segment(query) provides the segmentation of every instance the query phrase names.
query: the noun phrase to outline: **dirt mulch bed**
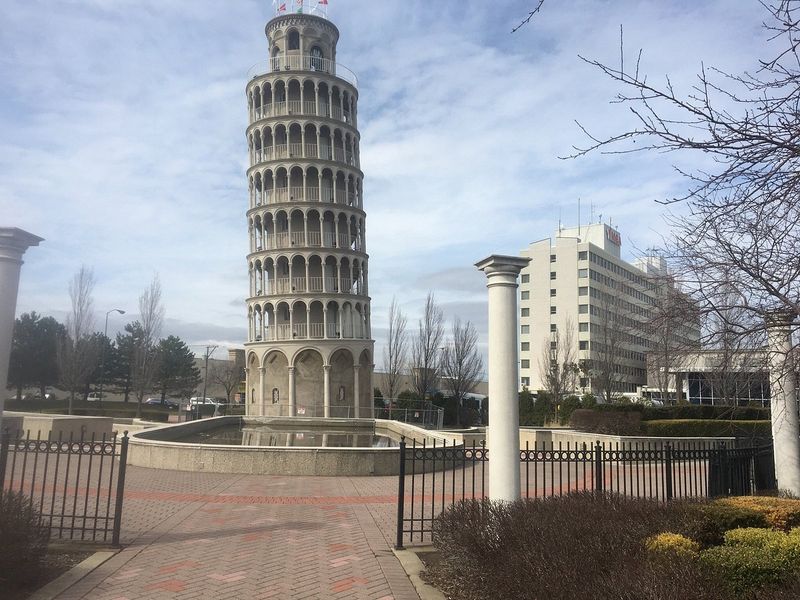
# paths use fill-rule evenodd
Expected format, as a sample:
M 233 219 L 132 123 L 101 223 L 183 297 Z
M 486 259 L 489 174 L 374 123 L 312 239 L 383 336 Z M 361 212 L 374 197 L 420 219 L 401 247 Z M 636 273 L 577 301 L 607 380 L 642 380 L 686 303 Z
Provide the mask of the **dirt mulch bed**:
M 25 600 L 36 591 L 57 578 L 93 554 L 94 552 L 82 550 L 78 551 L 73 551 L 62 549 L 50 549 L 45 556 L 40 574 L 33 582 L 22 586 L 5 585 L 1 596 L 5 600 Z

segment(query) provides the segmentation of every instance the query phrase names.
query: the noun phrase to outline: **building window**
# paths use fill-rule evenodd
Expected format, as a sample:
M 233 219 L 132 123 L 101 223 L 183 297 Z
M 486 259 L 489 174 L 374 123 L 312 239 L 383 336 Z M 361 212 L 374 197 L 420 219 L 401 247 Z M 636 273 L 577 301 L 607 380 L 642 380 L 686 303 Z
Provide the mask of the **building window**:
M 578 254 L 578 260 L 587 260 L 587 251 L 580 251 Z
M 579 386 L 583 388 L 588 387 L 589 383 L 589 379 L 587 378 L 580 378 L 580 381 Z
M 553 350 L 557 349 L 558 346 L 557 341 L 551 341 L 550 344 L 550 349 Z
M 588 286 L 580 286 L 578 289 L 578 295 L 580 296 L 584 296 L 588 295 Z
M 522 317 L 526 317 L 530 316 L 530 309 L 528 308 L 522 308 L 521 311 L 521 315 Z
M 589 330 L 589 323 L 579 323 L 579 332 L 588 332 Z
M 524 387 L 528 387 L 530 384 L 530 378 L 528 377 L 522 377 L 521 380 L 521 385 Z
M 580 304 L 579 307 L 579 311 L 578 309 L 579 314 L 588 314 L 589 310 L 589 305 L 587 304 Z
M 529 351 L 530 349 L 530 343 L 528 342 L 522 342 L 521 345 L 521 351 Z
M 555 280 L 556 278 L 556 272 L 550 272 L 550 280 Z
M 299 32 L 295 30 L 291 30 L 288 35 L 288 50 L 300 50 L 300 36 Z
M 521 360 L 521 368 L 524 369 L 529 369 L 530 367 L 530 362 L 528 359 L 525 359 Z
M 555 324 L 550 324 L 550 331 L 552 332 L 556 332 L 557 330 L 557 325 Z
M 524 334 L 529 334 L 530 332 L 530 326 L 528 325 L 522 325 L 521 328 L 521 333 Z
M 530 296 L 530 292 L 528 291 L 522 291 L 521 294 L 521 300 L 528 300 Z
M 552 263 L 556 262 L 556 256 L 555 254 L 551 254 L 550 257 L 550 262 Z
M 311 68 L 314 70 L 323 70 L 323 52 L 319 46 L 314 46 L 311 50 Z
M 556 289 L 550 289 L 550 297 L 555 297 L 556 295 Z
M 588 350 L 588 341 L 580 341 L 579 344 L 579 350 Z
M 587 269 L 579 269 L 578 272 L 578 277 L 581 278 L 587 278 L 589 275 L 589 270 Z
M 551 306 L 550 309 L 550 314 L 557 314 L 557 310 L 556 306 Z

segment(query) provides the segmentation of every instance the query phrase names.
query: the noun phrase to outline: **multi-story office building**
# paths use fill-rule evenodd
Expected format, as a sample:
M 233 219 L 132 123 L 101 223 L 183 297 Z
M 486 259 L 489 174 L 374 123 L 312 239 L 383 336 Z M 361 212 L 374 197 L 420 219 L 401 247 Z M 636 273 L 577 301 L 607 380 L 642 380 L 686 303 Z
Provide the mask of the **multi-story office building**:
M 576 380 L 578 391 L 598 391 L 597 372 L 601 363 L 613 363 L 614 390 L 618 393 L 635 393 L 647 380 L 646 354 L 652 345 L 652 316 L 661 287 L 669 283 L 663 258 L 646 258 L 631 264 L 621 258 L 621 237 L 619 231 L 606 224 L 599 223 L 556 231 L 554 237 L 532 243 L 521 255 L 531 258 L 529 265 L 521 271 L 520 300 L 520 386 L 534 390 L 546 388 L 543 381 L 548 360 L 558 360 L 558 345 L 573 341 L 576 361 L 582 368 Z M 691 329 L 681 333 L 696 340 L 700 333 Z
M 248 338 L 246 345 L 247 415 L 366 417 L 372 416 L 373 342 L 371 338 L 362 171 L 360 165 L 356 75 L 335 60 L 339 30 L 323 16 L 301 14 L 303 3 L 298 1 L 296 13 L 281 13 L 266 24 L 269 59 L 252 70 L 246 87 L 249 121 L 247 132 L 250 166 L 247 172 L 250 194 L 247 215 L 250 245 L 249 255 Z

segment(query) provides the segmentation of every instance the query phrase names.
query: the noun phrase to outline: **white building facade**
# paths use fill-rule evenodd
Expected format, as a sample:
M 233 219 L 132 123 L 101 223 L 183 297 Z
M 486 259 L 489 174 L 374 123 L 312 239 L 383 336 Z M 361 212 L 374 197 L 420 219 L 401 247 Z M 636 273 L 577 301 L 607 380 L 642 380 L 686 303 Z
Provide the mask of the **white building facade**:
M 553 237 L 532 243 L 520 254 L 531 259 L 529 265 L 521 271 L 520 301 L 520 386 L 534 390 L 545 389 L 544 374 L 547 352 L 552 357 L 556 356 L 556 345 L 572 338 L 577 362 L 583 367 L 577 378 L 577 392 L 598 392 L 592 368 L 613 354 L 604 346 L 613 328 L 614 385 L 615 393 L 634 393 L 647 382 L 646 354 L 652 344 L 648 326 L 666 270 L 662 259 L 646 258 L 631 264 L 621 258 L 621 234 L 608 224 L 596 223 L 557 231 Z M 698 330 L 689 337 L 700 337 Z
M 276 16 L 266 26 L 270 60 L 252 69 L 246 89 L 249 119 L 247 134 L 250 164 L 248 171 L 249 205 L 247 213 L 249 244 L 248 340 L 246 344 L 247 415 L 253 416 L 370 417 L 373 413 L 373 342 L 371 338 L 363 183 L 360 164 L 356 76 L 335 60 L 339 30 L 324 17 L 295 13 Z

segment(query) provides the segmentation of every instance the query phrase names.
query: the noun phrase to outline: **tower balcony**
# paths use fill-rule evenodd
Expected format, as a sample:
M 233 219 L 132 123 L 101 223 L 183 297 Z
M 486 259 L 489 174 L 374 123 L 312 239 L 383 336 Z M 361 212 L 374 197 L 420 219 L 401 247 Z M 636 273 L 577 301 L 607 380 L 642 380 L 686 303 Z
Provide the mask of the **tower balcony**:
M 274 73 L 305 71 L 330 75 L 338 78 L 348 83 L 354 87 L 358 86 L 357 77 L 353 71 L 341 64 L 325 58 L 309 55 L 296 55 L 278 56 L 256 64 L 248 70 L 248 76 L 251 80 L 262 76 Z
M 354 127 L 354 121 L 350 111 L 339 106 L 324 102 L 293 100 L 279 101 L 266 103 L 253 107 L 250 120 L 256 120 L 273 117 L 286 116 L 321 117 L 341 121 Z
M 357 323 L 350 326 L 344 326 L 340 331 L 338 323 L 328 323 L 326 332 L 324 323 L 313 323 L 281 324 L 264 327 L 264 334 L 255 334 L 255 341 L 262 341 L 269 342 L 294 340 L 321 339 L 369 339 L 366 330 Z
M 353 278 L 329 276 L 312 276 L 308 277 L 279 277 L 267 282 L 264 287 L 257 287 L 255 296 L 281 296 L 305 293 L 322 293 L 327 294 L 338 293 L 354 295 L 363 295 L 363 282 Z
M 266 237 L 266 243 L 256 243 L 255 247 L 256 251 L 277 250 L 307 247 L 312 248 L 321 248 L 342 249 L 360 251 L 357 247 L 357 241 L 352 238 L 350 234 L 344 233 L 337 234 L 332 232 L 309 231 L 307 235 L 302 232 L 280 232 Z
M 251 206 L 259 206 L 271 204 L 276 204 L 306 202 L 317 202 L 346 205 L 352 207 L 358 207 L 358 198 L 354 192 L 346 192 L 342 189 L 313 186 L 294 186 L 290 187 L 280 187 L 263 190 L 252 190 Z
M 351 150 L 326 145 L 294 143 L 284 143 L 253 150 L 251 159 L 253 164 L 282 159 L 316 159 L 334 161 L 358 168 L 356 154 Z

